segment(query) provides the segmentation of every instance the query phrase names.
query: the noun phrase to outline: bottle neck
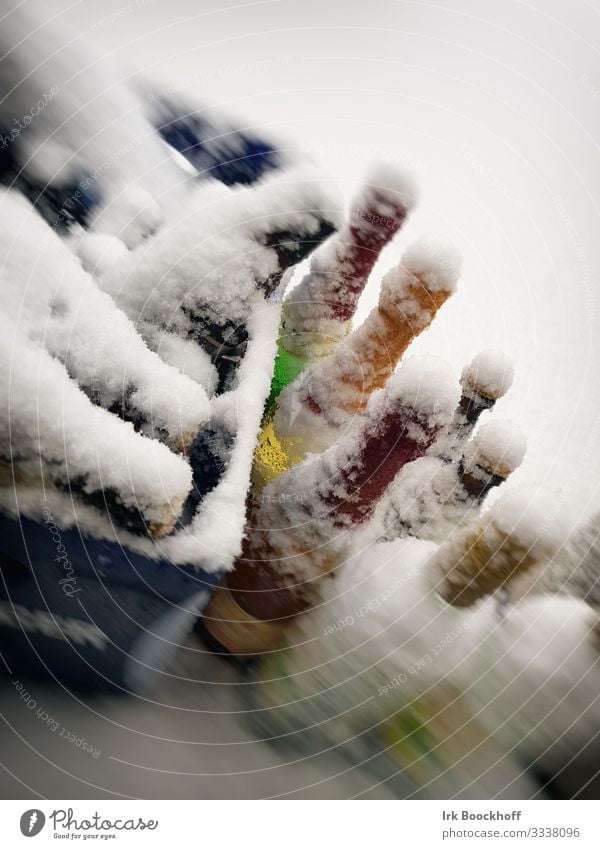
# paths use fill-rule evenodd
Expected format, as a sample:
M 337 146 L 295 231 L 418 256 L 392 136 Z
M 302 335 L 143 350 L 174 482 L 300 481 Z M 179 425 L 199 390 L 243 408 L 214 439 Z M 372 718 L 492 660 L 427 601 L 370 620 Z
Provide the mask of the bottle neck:
M 465 465 L 464 456 L 459 461 L 457 470 L 459 479 L 468 496 L 476 503 L 481 503 L 492 489 L 506 481 L 506 477 L 495 473 L 488 468 L 478 465 L 471 469 L 467 469 Z
M 352 454 L 352 458 L 328 484 L 328 491 L 322 499 L 334 527 L 352 526 L 363 522 L 372 515 L 378 502 L 387 488 L 403 466 L 422 456 L 433 442 L 437 432 L 436 428 L 423 422 L 414 409 L 403 409 L 391 411 L 367 430 L 363 434 L 356 452 Z
M 491 399 L 475 391 L 471 390 L 462 394 L 452 419 L 447 428 L 436 444 L 435 449 L 436 456 L 446 462 L 451 462 L 455 459 L 457 454 L 461 455 L 463 447 L 472 434 L 481 415 L 485 410 L 489 410 L 495 405 L 495 399 Z
M 390 242 L 401 227 L 407 215 L 407 208 L 399 203 L 392 205 L 387 198 L 385 206 L 390 212 L 389 216 L 382 216 L 376 194 L 371 201 L 352 210 L 350 220 L 332 242 L 327 256 L 313 262 L 310 274 L 301 282 L 291 301 L 289 328 L 317 332 L 322 324 L 329 322 L 349 323 L 355 313 L 359 299 L 383 247 Z
M 383 247 L 390 242 L 401 227 L 407 215 L 407 209 L 399 205 L 394 207 L 392 216 L 381 217 L 376 201 L 353 211 L 350 222 L 341 237 L 341 247 L 338 255 L 339 269 L 337 274 L 332 275 L 327 298 L 329 309 L 329 317 L 342 322 L 350 320 L 354 314 L 360 296 Z

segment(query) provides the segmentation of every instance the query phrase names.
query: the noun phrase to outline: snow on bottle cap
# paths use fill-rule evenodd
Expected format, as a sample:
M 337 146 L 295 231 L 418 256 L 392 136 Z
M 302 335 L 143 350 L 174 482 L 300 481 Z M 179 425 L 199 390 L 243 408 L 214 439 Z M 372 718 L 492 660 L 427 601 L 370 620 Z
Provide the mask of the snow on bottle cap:
M 489 473 L 506 478 L 523 462 L 526 450 L 526 439 L 520 427 L 510 420 L 495 419 L 481 426 L 466 448 L 464 456 L 465 471 L 472 472 L 475 467 L 479 467 Z
M 402 209 L 406 212 L 413 208 L 417 199 L 417 189 L 415 179 L 409 171 L 387 163 L 378 163 L 368 172 L 364 186 L 352 206 L 359 210 L 377 203 L 381 208 L 379 212 L 381 218 L 394 218 L 397 214 L 397 210 Z
M 518 542 L 520 546 L 532 553 L 537 558 L 552 557 L 565 542 L 571 529 L 562 501 L 555 493 L 535 487 L 524 487 L 511 491 L 496 503 L 487 517 L 500 533 Z
M 456 288 L 462 265 L 462 259 L 460 253 L 450 241 L 441 236 L 427 236 L 419 239 L 410 245 L 402 257 L 401 268 L 418 278 L 426 288 L 433 292 L 439 291 L 454 292 Z
M 501 352 L 492 350 L 485 350 L 477 354 L 470 364 L 463 369 L 460 382 L 464 390 L 473 391 L 491 400 L 496 400 L 505 395 L 512 385 L 514 374 L 514 369 L 511 360 Z
M 457 391 L 451 368 L 441 358 L 430 356 L 415 356 L 406 360 L 395 374 L 390 377 L 382 393 L 387 401 L 412 408 L 421 416 L 427 419 L 429 426 L 439 428 L 447 424 L 457 403 Z
M 563 505 L 555 495 L 528 488 L 522 488 L 511 492 L 469 525 L 453 533 L 431 558 L 428 567 L 430 583 L 445 601 L 456 606 L 465 607 L 494 592 L 509 585 L 525 573 L 537 567 L 554 556 L 567 538 L 570 529 L 563 515 Z

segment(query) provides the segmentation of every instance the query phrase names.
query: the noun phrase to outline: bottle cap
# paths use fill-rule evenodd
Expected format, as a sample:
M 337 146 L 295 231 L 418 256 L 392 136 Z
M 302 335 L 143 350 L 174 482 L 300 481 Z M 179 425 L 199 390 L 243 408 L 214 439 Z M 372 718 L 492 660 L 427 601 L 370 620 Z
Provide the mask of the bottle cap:
M 465 393 L 474 392 L 490 400 L 496 400 L 505 395 L 512 385 L 514 373 L 513 365 L 510 359 L 500 352 L 492 350 L 484 350 L 479 353 L 468 366 L 463 369 L 460 382 Z
M 473 438 L 468 444 L 463 455 L 463 468 L 466 473 L 476 476 L 480 473 L 487 475 L 496 475 L 502 478 L 506 478 L 520 466 L 524 459 L 526 448 L 526 439 L 519 426 L 509 420 L 495 419 L 482 425 Z

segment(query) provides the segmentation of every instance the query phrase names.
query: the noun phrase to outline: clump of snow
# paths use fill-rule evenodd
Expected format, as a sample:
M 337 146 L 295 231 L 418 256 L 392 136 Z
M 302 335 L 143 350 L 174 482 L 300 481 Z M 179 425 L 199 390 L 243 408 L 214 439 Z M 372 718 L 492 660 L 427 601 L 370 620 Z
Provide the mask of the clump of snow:
M 519 587 L 520 595 L 551 592 L 574 596 L 585 601 L 595 610 L 597 615 L 600 609 L 600 514 L 596 513 L 586 521 L 574 528 L 565 547 L 540 574 L 535 576 L 535 580 L 531 586 Z
M 61 364 L 3 319 L 0 337 L 2 363 L 0 388 L 1 434 L 0 454 L 8 464 L 17 482 L 21 479 L 41 484 L 40 477 L 67 490 L 71 487 L 90 496 L 98 495 L 100 501 L 114 493 L 118 504 L 142 515 L 147 523 L 162 531 L 169 528 L 191 486 L 191 472 L 187 462 L 158 441 L 138 435 L 131 425 L 93 404 L 67 375 Z M 12 486 L 8 486 L 7 497 L 12 500 Z
M 393 211 L 402 208 L 409 212 L 415 205 L 418 197 L 417 184 L 413 173 L 405 169 L 384 161 L 380 161 L 371 166 L 365 180 L 365 187 L 359 195 L 355 205 L 366 208 L 374 198 L 382 204 L 386 203 L 386 208 L 381 210 L 381 217 L 393 217 Z
M 16 116 L 26 116 L 43 93 L 47 96 L 56 93 L 34 117 L 12 145 L 10 150 L 30 178 L 39 182 L 40 186 L 73 187 L 71 198 L 78 192 L 94 193 L 99 199 L 96 224 L 105 232 L 119 237 L 121 229 L 129 245 L 137 243 L 148 230 L 149 214 L 154 225 L 159 215 L 157 197 L 162 208 L 170 203 L 169 196 L 182 193 L 182 170 L 173 163 L 154 128 L 142 114 L 139 97 L 132 92 L 110 56 L 102 54 L 62 17 L 49 16 L 39 3 L 14 4 L 0 32 L 0 52 L 9 58 L 3 68 L 6 95 L 0 104 L 0 124 L 11 127 Z M 144 203 L 139 202 L 142 192 L 146 193 Z
M 522 463 L 525 456 L 527 444 L 525 436 L 519 426 L 510 420 L 494 419 L 482 425 L 464 451 L 465 470 L 471 471 L 473 467 L 478 466 L 494 474 L 506 477 L 518 468 Z
M 3 223 L 0 233 L 0 254 L 3 258 L 0 274 L 4 296 L 4 311 L 21 334 L 45 349 L 64 364 L 67 371 L 93 400 L 107 408 L 126 408 L 128 415 L 146 434 L 153 434 L 179 448 L 187 442 L 209 415 L 208 395 L 203 387 L 163 361 L 147 347 L 131 322 L 106 293 L 99 290 L 94 279 L 83 270 L 64 242 L 21 195 L 10 190 L 0 194 L 0 211 Z
M 150 192 L 140 187 L 134 186 L 126 186 L 112 203 L 106 206 L 95 216 L 93 225 L 95 230 L 112 234 L 117 234 L 128 248 L 132 249 L 141 244 L 143 240 L 156 231 L 162 222 L 164 214 L 158 203 Z
M 561 501 L 552 491 L 529 486 L 512 489 L 496 503 L 486 517 L 501 533 L 514 539 L 524 548 L 538 558 L 551 558 L 565 543 L 572 528 Z
M 382 393 L 377 393 L 370 405 L 381 404 L 384 396 L 388 402 L 395 403 L 412 408 L 432 427 L 438 428 L 447 424 L 458 401 L 458 392 L 451 369 L 445 361 L 438 357 L 423 355 L 411 357 L 403 362 L 397 372 L 390 377 Z
M 336 202 L 315 176 L 301 170 L 265 180 L 258 189 L 232 189 L 219 184 L 200 188 L 193 193 L 179 218 L 130 255 L 130 260 L 102 279 L 101 284 L 134 321 L 168 330 L 186 338 L 198 329 L 198 323 L 235 330 L 244 325 L 254 304 L 264 300 L 263 288 L 281 271 L 275 250 L 264 247 L 271 235 L 289 233 L 289 240 L 308 240 L 317 235 L 323 221 L 338 222 Z
M 500 352 L 492 350 L 484 350 L 477 355 L 468 366 L 463 369 L 461 377 L 461 386 L 468 391 L 474 391 L 487 398 L 496 400 L 505 395 L 512 385 L 514 374 L 514 369 L 511 359 Z
M 409 464 L 402 469 L 383 499 L 374 519 L 378 524 L 378 537 L 388 540 L 410 536 L 442 543 L 458 526 L 465 524 L 479 510 L 479 503 L 476 499 L 470 498 L 458 478 L 456 465 L 448 463 L 435 456 L 425 456 Z
M 548 775 L 555 775 L 572 762 L 574 754 L 595 751 L 598 731 L 596 705 L 600 681 L 597 649 L 590 631 L 590 612 L 586 605 L 577 600 L 546 595 L 504 608 L 501 621 L 484 606 L 471 620 L 466 655 L 468 659 L 459 671 L 464 682 L 467 703 L 504 748 L 515 751 L 524 766 L 532 766 Z
M 440 236 L 427 236 L 420 239 L 411 244 L 402 256 L 401 264 L 399 268 L 418 278 L 431 292 L 443 291 L 454 292 L 459 278 L 462 264 L 462 258 L 455 246 L 448 240 Z
M 82 231 L 66 241 L 72 245 L 74 251 L 81 261 L 84 270 L 99 278 L 127 257 L 128 250 L 125 244 L 118 237 L 99 233 Z

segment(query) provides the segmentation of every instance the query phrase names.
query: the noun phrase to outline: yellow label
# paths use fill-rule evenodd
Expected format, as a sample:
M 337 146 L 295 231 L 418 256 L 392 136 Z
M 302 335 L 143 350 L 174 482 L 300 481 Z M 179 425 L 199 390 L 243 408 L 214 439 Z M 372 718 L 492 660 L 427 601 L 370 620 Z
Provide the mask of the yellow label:
M 238 605 L 230 591 L 221 587 L 203 612 L 203 624 L 221 645 L 234 654 L 260 653 L 281 647 L 284 634 L 290 620 L 276 620 L 270 621 L 258 619 L 244 610 Z

